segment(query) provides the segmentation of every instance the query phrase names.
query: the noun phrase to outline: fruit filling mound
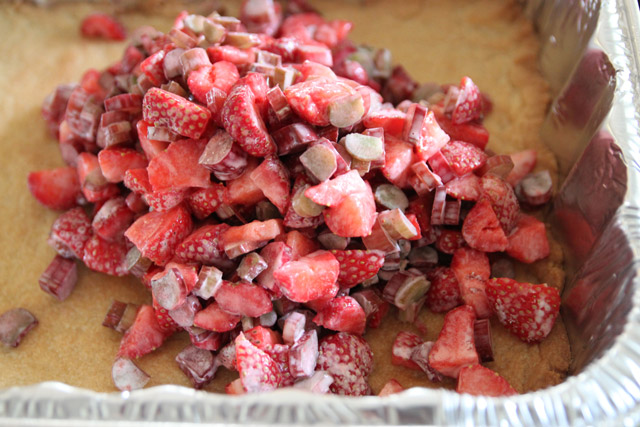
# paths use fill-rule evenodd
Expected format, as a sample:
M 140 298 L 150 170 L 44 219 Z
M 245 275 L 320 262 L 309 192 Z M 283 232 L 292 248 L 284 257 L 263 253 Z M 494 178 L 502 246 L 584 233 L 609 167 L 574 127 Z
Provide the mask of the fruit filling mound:
M 70 295 L 78 279 L 78 259 L 88 268 L 108 275 L 137 277 L 152 295 L 147 306 L 114 300 L 102 324 L 123 335 L 111 371 L 118 390 L 142 389 L 150 378 L 135 361 L 160 347 L 174 333 L 188 334 L 192 343 L 175 357 L 178 366 L 198 389 L 213 381 L 219 366 L 238 372 L 238 379 L 225 386 L 228 393 L 238 394 L 294 387 L 315 392 L 359 396 L 372 394 L 368 381 L 375 357 L 363 335 L 392 315 L 412 324 L 422 309 L 446 314 L 438 339 L 428 342 L 410 331 L 399 331 L 390 352 L 393 365 L 423 371 L 430 382 L 454 377 L 459 392 L 498 396 L 517 392 L 503 378 L 482 364 L 494 359 L 489 318 L 493 317 L 524 342 L 537 344 L 549 334 L 559 313 L 559 290 L 549 286 L 515 281 L 513 264 L 535 262 L 550 255 L 545 223 L 520 211 L 523 204 L 529 212 L 544 205 L 553 194 L 549 171 L 532 173 L 537 159 L 533 149 L 504 156 L 485 150 L 490 135 L 482 123 L 493 107 L 490 98 L 467 76 L 457 84 L 418 84 L 401 65 L 393 65 L 389 51 L 355 44 L 347 38 L 353 24 L 343 20 L 327 20 L 301 0 L 282 5 L 271 0 L 244 0 L 239 19 L 214 13 L 208 16 L 180 13 L 168 34 L 147 26 L 134 31 L 121 59 L 103 71 L 87 70 L 79 84 L 60 85 L 45 101 L 41 111 L 52 135 L 57 138 L 65 167 L 29 173 L 28 189 L 42 205 L 62 212 L 53 225 L 47 242 L 58 252 L 39 280 L 41 289 L 62 301 Z M 89 35 L 110 35 L 114 24 L 103 16 L 91 20 Z M 390 378 L 380 395 L 402 391 L 402 385 Z M 1 337 L 7 337 L 20 336 L 6 327 Z

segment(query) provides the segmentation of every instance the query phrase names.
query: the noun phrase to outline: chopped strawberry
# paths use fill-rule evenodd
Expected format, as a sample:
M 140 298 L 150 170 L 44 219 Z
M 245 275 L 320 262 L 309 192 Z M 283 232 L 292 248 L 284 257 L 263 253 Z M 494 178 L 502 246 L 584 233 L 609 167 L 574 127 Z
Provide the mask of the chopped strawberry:
M 155 299 L 153 299 L 153 308 L 157 323 L 161 330 L 167 332 L 165 333 L 170 334 L 180 329 L 176 322 L 170 317 L 168 310 L 163 307 L 159 305 Z
M 509 234 L 515 226 L 518 219 L 520 208 L 513 187 L 501 178 L 494 175 L 489 174 L 482 177 L 480 181 L 483 196 L 488 198 L 499 221 L 505 233 Z
M 354 298 L 347 296 L 332 298 L 318 313 L 313 320 L 316 324 L 331 330 L 350 333 L 360 335 L 364 333 L 366 322 L 366 316 L 363 309 Z
M 314 373 L 319 353 L 317 331 L 312 329 L 303 333 L 299 340 L 292 345 L 289 353 L 288 370 L 294 378 L 304 378 L 311 377 Z
M 316 241 L 308 237 L 296 230 L 291 230 L 284 237 L 284 242 L 291 250 L 291 259 L 296 260 L 316 251 L 321 248 Z
M 480 178 L 476 175 L 472 173 L 468 173 L 468 174 L 454 178 L 453 180 L 449 181 L 445 184 L 447 195 L 460 200 L 467 201 L 475 201 L 480 198 L 482 191 L 480 184 Z
M 230 258 L 234 258 L 229 254 L 234 252 L 235 256 L 254 250 L 253 249 L 246 251 L 241 249 L 236 253 L 237 249 L 243 247 L 250 248 L 252 243 L 258 244 L 259 247 L 271 240 L 284 233 L 282 220 L 278 219 L 263 221 L 256 221 L 240 226 L 231 227 L 222 234 L 222 243 L 225 251 Z
M 327 208 L 323 211 L 323 215 L 325 222 L 331 231 L 338 236 L 347 237 L 362 237 L 370 235 L 377 218 L 374 195 L 368 182 L 365 182 L 365 190 L 361 192 L 353 193 L 347 196 L 335 206 Z
M 464 141 L 472 144 L 483 150 L 484 150 L 489 140 L 489 134 L 486 128 L 479 124 L 472 122 L 465 123 L 456 125 L 452 123 L 450 119 L 436 112 L 435 112 L 438 123 L 443 130 L 454 140 Z
M 365 192 L 367 188 L 365 182 L 360 176 L 358 172 L 354 170 L 338 176 L 332 179 L 323 182 L 315 186 L 308 188 L 305 192 L 305 196 L 309 198 L 318 204 L 330 207 L 338 205 L 348 195 Z
M 363 308 L 367 317 L 367 325 L 371 328 L 377 328 L 390 309 L 390 304 L 382 299 L 376 291 L 372 289 L 366 289 L 353 294 L 352 296 Z
M 190 234 L 176 246 L 174 255 L 177 262 L 188 263 L 201 263 L 205 265 L 211 265 L 224 258 L 224 249 L 221 240 L 221 235 L 231 227 L 223 223 L 224 224 L 205 225 L 195 230 Z
M 466 393 L 479 396 L 490 396 L 494 397 L 514 395 L 518 393 L 506 380 L 494 371 L 479 364 L 462 367 L 460 371 L 456 391 L 459 393 Z
M 291 358 L 290 353 L 290 347 L 285 344 L 276 344 L 269 346 L 265 346 L 264 350 L 276 363 L 282 375 L 282 379 L 280 387 L 289 387 L 293 385 L 295 381 L 295 379 L 291 373 L 289 367 L 289 362 Z
M 223 184 L 217 183 L 210 183 L 209 186 L 195 190 L 187 196 L 186 201 L 187 205 L 195 216 L 199 219 L 203 219 L 209 216 L 219 208 L 223 202 L 225 188 Z
M 251 178 L 251 172 L 257 168 L 258 164 L 257 159 L 252 158 L 248 160 L 247 167 L 244 173 L 237 178 L 228 180 L 226 189 L 224 203 L 231 205 L 238 205 L 251 206 L 264 199 L 265 195 L 262 191 Z
M 364 116 L 362 123 L 367 128 L 376 128 L 380 127 L 384 129 L 385 133 L 393 136 L 397 138 L 401 137 L 406 117 L 406 112 L 391 108 L 388 109 L 384 108 L 376 111 L 373 111 Z
M 474 344 L 474 322 L 476 317 L 474 309 L 470 306 L 464 305 L 448 312 L 445 316 L 443 326 L 434 345 L 429 353 L 429 358 L 428 362 L 430 366 L 442 374 L 450 377 L 457 378 L 461 368 L 467 365 L 480 363 Z
M 544 223 L 531 216 L 527 215 L 521 214 L 515 228 L 508 237 L 508 245 L 506 249 L 507 254 L 520 261 L 526 263 L 531 263 L 549 256 L 550 250 Z
M 545 284 L 533 284 L 521 282 L 506 278 L 490 279 L 487 283 L 486 294 L 491 307 L 502 324 L 524 342 L 533 343 L 542 341 L 550 333 L 558 315 L 561 301 L 558 289 L 550 287 Z
M 282 382 L 282 373 L 277 363 L 265 352 L 251 343 L 242 332 L 235 340 L 237 367 L 244 390 L 248 392 L 262 392 L 274 390 L 280 386 Z
M 153 351 L 162 345 L 164 341 L 167 337 L 168 333 L 162 329 L 158 323 L 152 306 L 146 305 L 142 305 L 137 312 L 133 325 L 126 331 L 120 343 L 120 347 L 117 354 L 118 357 L 124 357 L 132 359 L 136 359 Z
M 331 252 L 340 263 L 340 272 L 338 277 L 338 281 L 342 287 L 353 287 L 360 283 L 375 276 L 384 263 L 384 258 L 385 254 L 381 251 L 373 250 L 331 250 Z
M 236 66 L 240 66 L 254 63 L 256 54 L 254 48 L 239 49 L 238 47 L 227 45 L 221 46 L 211 46 L 206 49 L 209 57 L 212 63 L 223 61 L 226 61 L 235 64 Z
M 420 366 L 411 360 L 411 356 L 413 348 L 423 343 L 425 341 L 416 334 L 406 331 L 400 331 L 397 335 L 392 346 L 392 353 L 391 362 L 393 365 L 402 366 L 415 370 L 421 370 Z
M 468 76 L 463 76 L 459 88 L 458 95 L 451 118 L 452 123 L 456 125 L 462 124 L 480 118 L 483 111 L 482 99 L 478 88 Z
M 292 252 L 290 247 L 283 242 L 273 242 L 268 244 L 260 251 L 260 255 L 267 262 L 268 266 L 256 279 L 261 286 L 272 291 L 276 291 L 277 287 L 273 276 L 273 272 L 292 259 Z
M 282 19 L 282 13 L 280 4 L 271 0 L 245 0 L 242 4 L 240 14 L 241 21 L 246 26 L 248 31 L 252 33 L 261 33 L 273 36 L 280 26 Z
M 486 153 L 474 145 L 466 142 L 453 140 L 441 148 L 441 152 L 448 161 L 449 165 L 457 176 L 462 176 L 482 167 L 486 162 L 488 157 Z
M 333 255 L 327 251 L 317 251 L 295 261 L 291 261 L 285 264 L 281 267 L 273 272 L 273 276 L 277 284 L 286 297 L 296 302 L 306 302 L 320 298 L 328 294 L 335 287 L 339 272 L 339 263 Z
M 157 88 L 151 88 L 145 95 L 143 101 L 143 117 L 145 121 L 154 126 L 159 126 L 166 127 L 178 134 L 190 138 L 197 139 L 201 137 L 208 125 L 211 115 L 209 110 L 182 97 L 173 93 Z
M 89 38 L 99 38 L 107 40 L 121 41 L 126 39 L 126 30 L 122 24 L 113 16 L 103 13 L 96 12 L 90 14 L 84 18 L 81 24 L 80 31 L 83 36 Z
M 362 338 L 356 335 L 341 332 L 321 339 L 319 346 L 319 353 L 316 370 L 325 370 L 333 377 L 334 381 L 330 388 L 332 393 L 341 395 L 360 396 L 370 395 L 371 391 L 368 382 L 368 378 L 373 369 L 373 353 L 367 342 Z
M 143 199 L 153 211 L 164 212 L 172 209 L 181 204 L 187 195 L 190 189 L 186 188 L 176 190 L 171 190 L 173 189 L 153 191 L 143 195 Z
M 398 381 L 394 379 L 390 379 L 383 387 L 378 394 L 379 397 L 383 397 L 398 393 L 399 393 L 405 390 L 405 389 Z
M 440 127 L 432 111 L 428 111 L 427 108 L 419 104 L 414 103 L 408 108 L 405 124 L 403 131 L 403 139 L 415 146 L 415 151 L 418 158 L 424 161 L 428 160 L 449 142 L 450 138 Z
M 530 149 L 511 154 L 510 156 L 514 166 L 513 168 L 506 177 L 505 180 L 515 188 L 519 181 L 527 175 L 532 172 L 537 162 L 537 150 Z
M 505 250 L 508 245 L 507 237 L 494 211 L 490 202 L 486 199 L 482 199 L 474 205 L 465 218 L 462 228 L 462 235 L 469 246 L 475 249 L 485 252 L 500 252 Z
M 280 160 L 276 157 L 271 156 L 266 158 L 258 167 L 251 172 L 250 177 L 255 184 L 270 201 L 277 207 L 281 214 L 285 215 L 290 198 L 290 181 L 289 172 Z
M 127 188 L 136 193 L 140 195 L 143 195 L 147 193 L 152 192 L 152 188 L 148 178 L 147 168 L 138 168 L 136 169 L 130 169 L 125 172 L 123 179 L 123 183 Z
M 164 212 L 152 211 L 137 219 L 125 233 L 125 236 L 136 246 L 143 256 L 150 259 L 159 265 L 165 265 L 171 258 L 175 250 L 181 241 L 191 232 L 192 226 L 192 219 L 187 209 L 180 205 Z
M 483 318 L 490 317 L 492 313 L 485 291 L 486 283 L 490 276 L 490 264 L 488 258 L 485 253 L 469 248 L 464 247 L 457 250 L 454 254 L 451 264 L 451 268 L 459 284 L 461 296 L 464 303 L 474 308 L 478 318 Z
M 256 285 L 244 282 L 232 283 L 227 281 L 223 281 L 221 286 L 219 287 L 214 296 L 221 309 L 228 312 L 228 313 L 251 317 L 257 317 L 270 312 L 273 308 L 269 294 L 264 288 Z
M 87 201 L 94 203 L 109 199 L 119 194 L 120 190 L 117 185 L 108 182 L 102 173 L 99 162 L 98 157 L 92 153 L 86 152 L 78 154 L 77 161 L 77 173 L 83 193 Z
M 242 317 L 241 315 L 231 314 L 221 309 L 219 305 L 216 301 L 213 301 L 204 309 L 196 313 L 194 320 L 194 325 L 204 329 L 216 332 L 225 332 L 233 330 L 240 321 Z
M 222 123 L 225 129 L 241 147 L 245 151 L 252 156 L 263 157 L 270 154 L 274 154 L 277 150 L 275 143 L 268 132 L 257 105 L 255 96 L 250 87 L 251 86 L 241 84 L 236 86 L 231 91 L 224 104 L 221 114 Z
M 257 326 L 244 332 L 247 339 L 254 345 L 259 348 L 266 351 L 268 347 L 272 347 L 278 344 L 282 344 L 282 338 L 279 332 L 273 330 L 262 326 Z
M 291 107 L 296 114 L 311 124 L 317 126 L 326 126 L 332 124 L 330 118 L 330 110 L 338 101 L 352 97 L 357 97 L 360 95 L 354 89 L 340 81 L 321 77 L 295 84 L 287 88 L 284 92 Z
M 259 112 L 264 121 L 267 118 L 268 102 L 267 94 L 269 90 L 269 86 L 265 75 L 257 72 L 249 72 L 236 83 L 235 87 L 244 85 L 248 86 L 252 93 L 255 101 L 256 106 Z
M 134 214 L 127 206 L 124 198 L 119 197 L 108 200 L 102 205 L 95 215 L 92 222 L 92 227 L 96 234 L 109 241 L 121 240 L 125 231 L 132 223 L 134 218 Z
M 445 267 L 438 267 L 428 273 L 427 276 L 431 283 L 427 296 L 426 305 L 430 310 L 436 313 L 445 313 L 454 308 L 462 304 L 462 299 L 458 282 L 454 273 L 451 268 Z
M 82 259 L 86 242 L 93 236 L 93 231 L 89 218 L 85 212 L 80 206 L 67 211 L 58 217 L 54 222 L 47 242 L 52 247 L 62 256 L 66 258 L 77 258 Z
M 167 149 L 152 159 L 147 167 L 150 182 L 154 191 L 171 189 L 176 190 L 189 187 L 195 187 L 204 188 L 210 186 L 210 171 L 199 164 L 199 159 L 208 141 L 201 138 L 201 140 L 179 140 L 171 143 Z
M 198 273 L 196 268 L 192 265 L 177 263 L 172 261 L 167 264 L 164 269 L 153 276 L 150 281 L 152 294 L 158 305 L 162 306 L 168 310 L 174 310 L 185 303 L 187 297 L 195 287 L 198 280 Z
M 228 94 L 232 87 L 240 77 L 237 67 L 233 63 L 226 61 L 219 61 L 211 65 L 205 65 L 193 71 L 189 74 L 187 82 L 189 89 L 200 103 L 207 104 L 207 94 L 212 88 L 216 88 Z
M 382 169 L 382 172 L 389 181 L 400 188 L 410 188 L 408 180 L 412 172 L 411 166 L 416 161 L 413 150 L 413 146 L 409 143 L 389 135 L 385 135 L 385 164 Z
M 140 141 L 140 145 L 149 160 L 153 159 L 157 155 L 164 151 L 169 145 L 169 141 L 161 141 L 153 140 L 148 138 L 148 133 L 149 123 L 143 120 L 139 120 L 136 124 L 136 128 L 139 141 Z
M 465 241 L 462 234 L 459 230 L 447 229 L 441 229 L 436 238 L 435 246 L 438 251 L 448 254 L 453 254 L 456 250 L 465 245 Z
M 52 209 L 63 210 L 69 209 L 75 206 L 81 196 L 81 189 L 76 168 L 70 167 L 55 168 L 57 169 L 43 170 L 29 173 L 27 180 L 29 189 L 36 200 L 45 206 Z
M 97 235 L 93 235 L 86 243 L 84 249 L 84 253 L 82 259 L 86 266 L 92 270 L 115 276 L 125 276 L 128 272 L 125 266 L 125 260 L 128 249 L 123 241 L 119 241 L 111 242 L 104 239 Z

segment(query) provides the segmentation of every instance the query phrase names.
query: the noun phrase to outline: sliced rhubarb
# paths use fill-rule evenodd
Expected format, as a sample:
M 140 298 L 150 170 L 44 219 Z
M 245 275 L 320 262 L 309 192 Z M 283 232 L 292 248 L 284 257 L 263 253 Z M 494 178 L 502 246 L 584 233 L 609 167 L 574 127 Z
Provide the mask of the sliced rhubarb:
M 254 279 L 263 271 L 268 267 L 267 263 L 261 256 L 254 252 L 252 252 L 243 257 L 238 267 L 237 272 L 239 277 L 245 281 L 250 282 Z
M 383 298 L 397 307 L 402 310 L 409 308 L 410 305 L 419 301 L 425 296 L 428 291 L 431 284 L 423 275 L 418 272 L 408 272 L 398 272 L 391 278 L 385 287 L 383 293 Z
M 190 345 L 185 348 L 177 355 L 175 359 L 179 367 L 189 379 L 196 389 L 200 389 L 212 381 L 219 365 L 214 355 L 209 351 Z
M 104 326 L 116 330 L 117 332 L 124 333 L 134 322 L 139 306 L 114 300 L 111 304 L 105 317 L 102 324 Z
M 391 210 L 397 208 L 404 212 L 409 207 L 409 202 L 406 196 L 402 190 L 396 186 L 391 184 L 382 184 L 375 188 L 374 196 L 377 203 Z
M 7 311 L 0 315 L 0 340 L 4 345 L 12 347 L 17 347 L 28 332 L 38 324 L 38 321 L 34 315 L 24 308 L 15 308 Z
M 56 255 L 45 271 L 41 275 L 38 282 L 42 290 L 62 301 L 68 297 L 74 289 L 77 282 L 77 267 L 76 262 L 72 259 L 63 258 L 62 256 Z
M 489 319 L 477 319 L 474 324 L 474 340 L 477 352 L 481 362 L 492 362 L 494 359 L 493 345 L 491 335 L 491 327 Z
M 150 379 L 150 376 L 136 365 L 131 359 L 125 358 L 117 358 L 112 367 L 112 378 L 115 386 L 122 391 L 129 391 L 141 389 L 147 384 Z
M 321 182 L 330 178 L 337 171 L 337 159 L 335 153 L 335 151 L 324 145 L 316 145 L 308 148 L 300 157 L 300 161 L 306 170 L 308 175 L 317 182 Z
M 305 331 L 306 316 L 299 312 L 294 311 L 288 314 L 284 320 L 284 324 L 282 328 L 282 335 L 284 342 L 290 345 L 294 344 L 301 338 Z
M 529 174 L 519 181 L 515 189 L 516 195 L 520 201 L 530 206 L 539 206 L 548 202 L 551 198 L 553 187 L 552 179 L 548 170 L 543 170 L 538 172 Z

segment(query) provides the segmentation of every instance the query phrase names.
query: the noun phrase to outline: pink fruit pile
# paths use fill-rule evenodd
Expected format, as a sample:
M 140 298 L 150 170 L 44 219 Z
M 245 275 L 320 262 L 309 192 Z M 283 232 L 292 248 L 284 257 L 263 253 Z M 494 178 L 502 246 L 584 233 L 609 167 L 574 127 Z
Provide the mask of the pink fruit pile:
M 392 305 L 403 319 L 411 323 L 423 307 L 447 315 L 438 340 L 427 344 L 420 337 L 401 332 L 392 350 L 394 363 L 423 371 L 433 382 L 444 376 L 459 377 L 459 391 L 501 394 L 514 391 L 479 363 L 492 355 L 487 318 L 493 315 L 523 340 L 536 343 L 548 334 L 558 313 L 559 292 L 545 285 L 520 284 L 509 278 L 510 257 L 528 263 L 547 257 L 549 250 L 544 223 L 520 212 L 519 199 L 533 207 L 547 202 L 552 193 L 548 174 L 532 175 L 536 152 L 492 156 L 484 150 L 490 136 L 481 121 L 492 105 L 467 76 L 458 86 L 418 85 L 400 66 L 392 67 L 388 50 L 356 46 L 347 37 L 352 23 L 327 19 L 308 9 L 302 1 L 290 1 L 286 9 L 271 0 L 244 0 L 241 18 L 180 14 L 168 35 L 147 27 L 134 32 L 122 59 L 104 71 L 88 70 L 78 85 L 61 85 L 44 101 L 43 114 L 68 166 L 30 173 L 27 184 L 35 198 L 46 207 L 64 211 L 53 225 L 48 242 L 58 253 L 39 281 L 42 289 L 62 300 L 70 294 L 77 280 L 75 258 L 94 271 L 117 276 L 133 274 L 152 292 L 153 304 L 139 307 L 115 301 L 103 324 L 124 333 L 113 369 L 114 384 L 123 391 L 143 387 L 149 377 L 132 362 L 159 347 L 171 334 L 185 330 L 193 343 L 177 356 L 178 365 L 199 389 L 212 380 L 219 365 L 239 372 L 239 379 L 226 386 L 229 393 L 265 391 L 288 386 L 338 394 L 365 395 L 371 392 L 367 379 L 373 368 L 373 354 L 362 334 L 380 325 Z M 496 258 L 504 273 L 492 280 L 488 253 L 506 253 Z M 382 394 L 399 389 L 392 381 Z

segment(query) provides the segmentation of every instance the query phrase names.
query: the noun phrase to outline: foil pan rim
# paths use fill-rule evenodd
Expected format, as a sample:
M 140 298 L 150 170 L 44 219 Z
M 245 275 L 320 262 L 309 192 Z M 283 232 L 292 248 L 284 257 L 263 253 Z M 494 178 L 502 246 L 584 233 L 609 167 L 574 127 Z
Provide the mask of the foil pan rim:
M 158 386 L 129 393 L 100 393 L 55 382 L 49 382 L 0 390 L 0 424 L 23 425 L 75 425 L 119 423 L 162 421 L 187 422 L 205 422 L 226 424 L 257 423 L 268 425 L 315 423 L 356 425 L 361 424 L 426 424 L 447 425 L 462 424 L 495 425 L 504 422 L 515 425 L 637 425 L 640 421 L 640 277 L 636 271 L 631 279 L 633 288 L 633 308 L 628 314 L 623 332 L 615 339 L 614 344 L 582 372 L 553 387 L 509 398 L 474 397 L 440 389 L 415 388 L 383 399 L 375 397 L 345 398 L 334 396 L 319 396 L 293 389 L 278 390 L 269 394 L 237 397 L 213 394 L 173 385 Z M 603 0 L 599 22 L 592 44 L 604 50 L 617 71 L 617 86 L 612 109 L 602 128 L 610 132 L 622 150 L 630 170 L 629 189 L 624 202 L 612 221 L 613 225 L 624 230 L 634 255 L 634 266 L 640 261 L 640 156 L 639 148 L 640 86 L 640 14 L 632 0 Z

